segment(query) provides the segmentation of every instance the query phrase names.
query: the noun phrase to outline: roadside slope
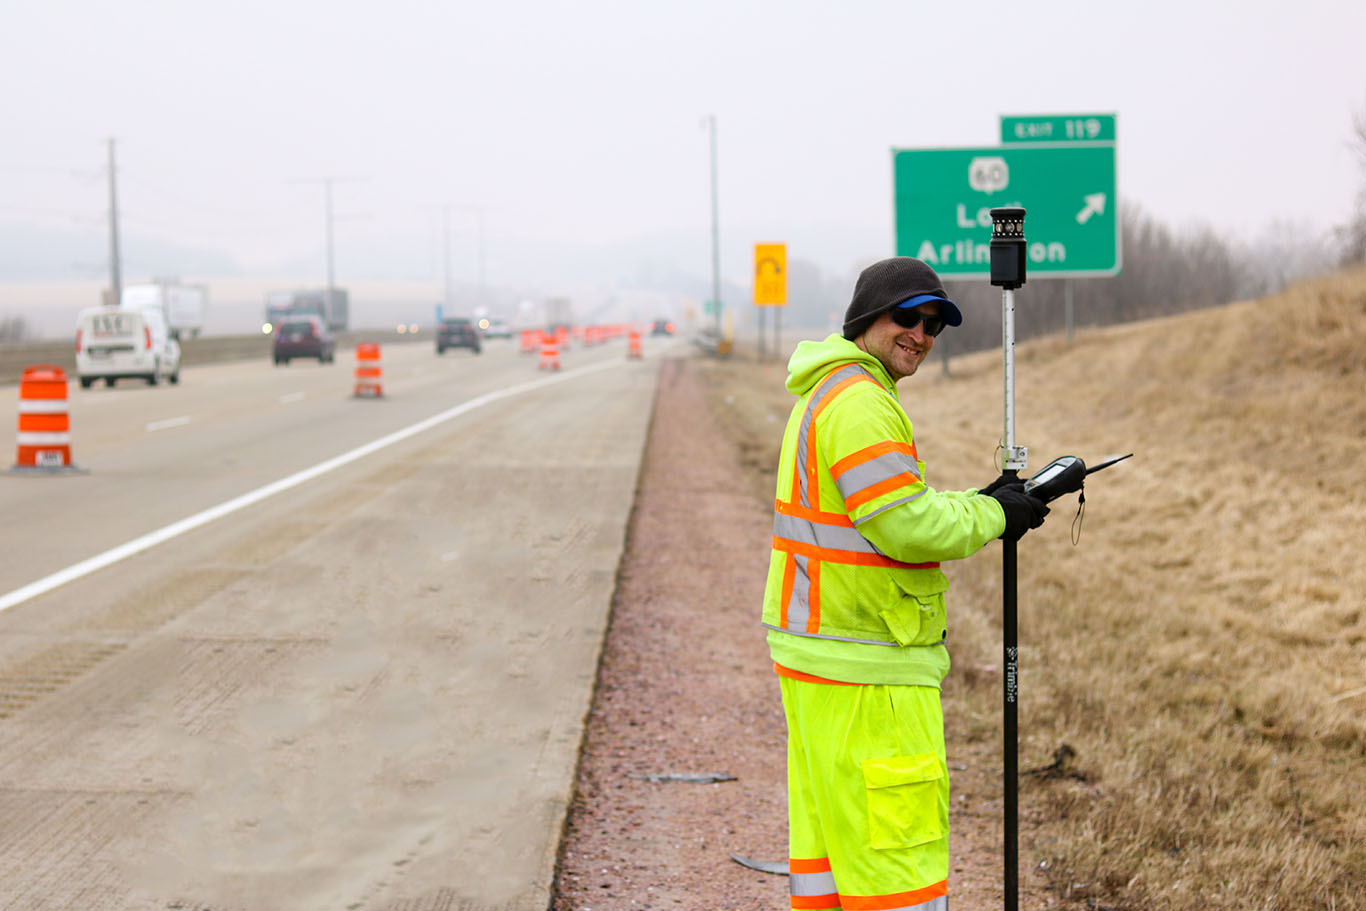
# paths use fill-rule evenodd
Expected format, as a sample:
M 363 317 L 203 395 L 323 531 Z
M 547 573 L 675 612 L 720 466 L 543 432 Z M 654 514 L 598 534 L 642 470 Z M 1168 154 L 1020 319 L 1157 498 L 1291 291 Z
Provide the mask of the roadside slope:
M 1036 470 L 1055 456 L 1136 452 L 1136 458 L 1092 479 L 1078 545 L 1071 544 L 1076 497 L 1058 502 L 1045 528 L 1027 537 L 1020 550 L 1022 907 L 1351 909 L 1366 907 L 1366 827 L 1358 796 L 1366 791 L 1366 614 L 1360 592 L 1366 590 L 1366 492 L 1358 481 L 1366 456 L 1366 272 L 1356 271 L 1294 287 L 1274 298 L 1029 343 L 1017 350 L 1017 430 Z M 781 367 L 740 357 L 690 363 L 707 394 L 705 417 L 668 397 L 688 373 L 662 377 L 650 450 L 665 472 L 708 477 L 653 501 L 680 538 L 641 533 L 652 481 L 647 460 L 565 848 L 555 909 L 650 907 L 784 907 L 785 883 L 728 865 L 727 850 L 778 860 L 786 850 L 781 716 L 755 624 L 779 438 L 789 406 Z M 944 692 L 954 790 L 951 886 L 957 903 L 983 908 L 1000 902 L 1000 559 L 993 547 L 951 568 L 950 631 L 954 664 Z M 900 388 L 934 487 L 979 486 L 995 476 L 993 451 L 1001 433 L 1000 354 L 956 358 L 947 377 L 935 362 Z M 714 785 L 657 785 L 626 777 L 630 772 L 683 769 L 737 773 L 741 781 Z M 677 587 L 648 601 L 631 592 L 657 572 L 672 574 Z M 716 662 L 695 654 L 704 629 L 715 633 L 733 656 Z M 689 525 L 698 505 L 722 497 L 721 519 Z

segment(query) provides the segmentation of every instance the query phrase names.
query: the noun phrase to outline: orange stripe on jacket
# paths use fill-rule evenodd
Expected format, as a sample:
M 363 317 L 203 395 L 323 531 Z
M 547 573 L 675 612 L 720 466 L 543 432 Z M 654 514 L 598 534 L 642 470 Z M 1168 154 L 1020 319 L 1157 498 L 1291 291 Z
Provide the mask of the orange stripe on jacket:
M 940 566 L 940 562 L 916 563 L 905 563 L 880 554 L 824 548 L 780 537 L 773 536 L 773 548 L 782 552 L 849 565 L 873 566 L 891 568 L 910 568 L 914 569 L 935 568 Z
M 782 584 L 782 592 L 780 606 L 780 626 L 786 630 L 788 624 L 789 612 L 788 607 L 791 601 L 795 581 L 796 563 L 795 557 L 789 553 L 785 559 L 784 572 Z
M 819 387 L 814 395 L 820 395 L 820 400 L 816 407 L 811 410 L 811 420 L 808 428 L 806 473 L 808 480 L 809 500 L 813 508 L 820 509 L 820 490 L 817 472 L 817 447 L 814 433 L 816 421 L 822 412 L 838 398 L 839 394 L 855 383 L 868 382 L 877 385 L 876 381 L 865 373 L 861 373 L 838 382 L 827 391 Z M 794 490 L 794 501 L 797 496 Z
M 844 501 L 846 510 L 852 511 L 859 506 L 871 501 L 888 492 L 904 487 L 919 483 L 920 479 L 906 471 L 900 474 L 868 486 L 854 493 Z
M 812 426 L 821 413 L 846 389 L 855 383 L 866 382 L 877 383 L 870 376 L 861 373 L 841 381 L 826 391 L 819 391 L 820 401 L 817 406 L 812 412 Z
M 830 860 L 827 856 L 820 858 L 789 858 L 789 872 L 800 874 L 831 872 Z M 775 668 L 780 666 L 775 663 Z
M 796 911 L 840 911 L 840 897 L 837 892 L 824 895 L 804 896 L 790 896 L 790 907 Z
M 865 896 L 839 895 L 843 911 L 883 911 L 921 904 L 947 894 L 947 880 L 926 887 L 910 891 L 880 895 Z
M 775 511 L 787 515 L 802 519 L 819 524 L 841 526 L 850 528 L 854 527 L 852 520 L 845 513 L 830 513 L 808 508 L 794 502 L 790 503 L 781 501 L 775 501 Z
M 837 479 L 850 469 L 891 452 L 900 452 L 914 459 L 915 455 L 914 448 L 910 445 L 897 441 L 883 441 L 860 450 L 840 460 L 831 466 L 831 475 Z
M 836 680 L 820 677 L 791 669 L 774 662 L 774 670 L 777 675 L 801 681 L 813 683 L 852 686 L 860 686 L 864 684 Z M 827 872 L 829 868 L 828 858 L 823 860 L 826 865 L 823 869 L 800 870 L 790 867 L 791 872 L 805 873 L 814 872 Z M 802 861 L 802 863 L 816 863 L 821 861 Z

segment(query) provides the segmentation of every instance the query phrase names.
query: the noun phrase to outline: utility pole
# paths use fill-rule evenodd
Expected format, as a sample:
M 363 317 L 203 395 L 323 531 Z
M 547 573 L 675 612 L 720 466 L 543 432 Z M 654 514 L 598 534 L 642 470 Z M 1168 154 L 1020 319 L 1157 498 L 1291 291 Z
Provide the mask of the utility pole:
M 109 257 L 111 305 L 116 307 L 121 305 L 122 282 L 121 277 L 121 264 L 118 229 L 118 214 L 116 184 L 115 141 L 112 137 L 108 139 L 108 170 L 110 250 Z
M 446 288 L 445 295 L 446 307 L 450 307 L 453 301 L 451 255 L 451 238 L 449 220 L 449 214 L 453 209 L 475 214 L 477 236 L 478 295 L 475 306 L 487 307 L 486 294 L 486 266 L 485 215 L 484 208 L 478 205 L 446 203 L 442 207 L 445 254 L 445 278 Z
M 453 312 L 453 294 L 451 260 L 449 215 L 451 206 L 447 205 L 442 207 L 443 240 L 444 276 L 444 289 L 443 304 L 441 316 L 443 318 Z
M 477 235 L 478 289 L 478 305 L 487 308 L 486 291 L 485 260 L 485 225 L 484 210 L 481 206 L 470 205 L 461 207 L 474 213 L 476 217 Z
M 334 220 L 332 196 L 332 183 L 358 179 L 354 178 L 320 177 L 322 178 L 302 178 L 293 182 L 312 183 L 322 183 L 325 190 L 325 227 L 326 249 L 326 309 L 328 314 L 333 314 L 336 298 L 334 264 L 333 224 Z
M 718 342 L 721 337 L 722 318 L 721 313 L 721 298 L 719 284 L 719 229 L 718 212 L 716 115 L 712 114 L 705 117 L 703 122 L 709 127 L 710 147 L 712 260 L 712 303 L 715 315 L 715 326 Z
M 335 286 L 334 269 L 333 224 L 332 191 L 332 181 L 329 177 L 324 179 L 326 206 L 326 268 L 327 274 L 326 297 L 326 313 L 330 316 L 334 311 Z

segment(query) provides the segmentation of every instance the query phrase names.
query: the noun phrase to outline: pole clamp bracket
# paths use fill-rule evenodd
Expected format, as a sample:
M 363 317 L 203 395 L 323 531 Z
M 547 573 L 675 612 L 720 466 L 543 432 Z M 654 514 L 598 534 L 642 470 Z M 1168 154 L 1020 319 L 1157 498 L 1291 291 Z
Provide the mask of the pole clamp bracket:
M 1004 448 L 1003 453 L 1002 469 L 1007 471 L 1012 470 L 1020 471 L 1028 467 L 1028 449 L 1024 446 L 1017 445 Z

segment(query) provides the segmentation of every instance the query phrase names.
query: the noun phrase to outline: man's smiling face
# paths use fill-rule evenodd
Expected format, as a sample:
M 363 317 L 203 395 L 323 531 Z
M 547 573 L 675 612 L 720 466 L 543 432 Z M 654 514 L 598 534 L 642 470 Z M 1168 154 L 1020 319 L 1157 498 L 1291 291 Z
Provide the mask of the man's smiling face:
M 935 339 L 925 333 L 923 321 L 910 329 L 903 328 L 894 321 L 888 311 L 881 314 L 856 342 L 861 349 L 877 358 L 887 370 L 894 382 L 913 374 L 933 347 Z M 939 305 L 932 301 L 913 308 L 930 317 L 939 315 Z

